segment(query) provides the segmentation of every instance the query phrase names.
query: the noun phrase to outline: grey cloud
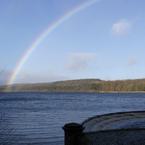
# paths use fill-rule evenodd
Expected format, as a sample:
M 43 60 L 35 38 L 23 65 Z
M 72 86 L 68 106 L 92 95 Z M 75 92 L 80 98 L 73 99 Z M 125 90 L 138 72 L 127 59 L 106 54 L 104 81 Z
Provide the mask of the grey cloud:
M 68 70 L 73 71 L 81 71 L 86 70 L 89 66 L 91 62 L 91 61 L 95 59 L 96 55 L 95 53 L 71 53 L 69 56 L 68 62 L 67 65 L 66 64 Z
M 130 58 L 128 61 L 128 65 L 131 66 L 133 66 L 137 64 L 137 60 L 134 58 Z
M 112 25 L 112 32 L 115 36 L 116 35 L 120 36 L 128 34 L 131 28 L 131 24 L 128 20 L 122 19 L 116 22 Z
M 0 85 L 5 85 L 9 79 L 10 75 L 11 77 L 11 72 L 6 70 L 1 69 L 0 72 Z

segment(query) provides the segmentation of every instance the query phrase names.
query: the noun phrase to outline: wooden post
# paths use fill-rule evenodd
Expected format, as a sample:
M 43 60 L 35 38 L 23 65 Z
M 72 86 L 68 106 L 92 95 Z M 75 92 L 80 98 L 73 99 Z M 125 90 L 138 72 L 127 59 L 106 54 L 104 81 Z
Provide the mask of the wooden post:
M 65 124 L 63 128 L 64 130 L 64 136 L 65 134 L 64 138 L 65 137 L 64 141 L 65 145 L 80 145 L 80 139 L 82 135 L 83 131 L 83 129 L 84 129 L 82 125 L 75 123 L 68 123 L 70 124 Z

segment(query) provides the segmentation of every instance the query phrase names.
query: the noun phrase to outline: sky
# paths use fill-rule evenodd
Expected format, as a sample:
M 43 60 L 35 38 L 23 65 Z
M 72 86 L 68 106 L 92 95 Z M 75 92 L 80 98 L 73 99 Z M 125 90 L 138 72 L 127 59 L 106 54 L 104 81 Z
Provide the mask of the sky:
M 144 10 L 145 0 L 96 0 L 96 2 L 79 10 L 61 23 L 48 35 L 42 40 L 40 44 L 36 47 L 25 61 L 21 68 L 12 82 L 13 83 L 25 83 L 48 82 L 63 80 L 73 79 L 94 78 L 106 80 L 145 78 L 145 8 Z M 59 20 L 73 10 L 83 5 L 92 1 L 93 0 L 0 0 L 0 85 L 7 84 L 13 75 L 18 65 L 21 61 L 21 59 L 29 48 L 43 33 L 51 25 Z

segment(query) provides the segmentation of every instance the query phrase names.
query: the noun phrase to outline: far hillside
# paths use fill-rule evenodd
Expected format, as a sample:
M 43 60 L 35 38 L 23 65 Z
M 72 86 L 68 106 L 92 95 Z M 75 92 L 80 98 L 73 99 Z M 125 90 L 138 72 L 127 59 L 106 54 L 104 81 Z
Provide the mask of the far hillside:
M 73 80 L 61 81 L 49 83 L 45 83 L 27 84 L 18 84 L 6 86 L 1 86 L 0 89 L 1 92 L 7 91 L 18 92 L 22 92 L 26 91 L 31 92 L 69 92 L 144 92 L 145 90 L 145 79 L 126 80 L 107 81 L 98 79 L 81 79 L 79 80 Z

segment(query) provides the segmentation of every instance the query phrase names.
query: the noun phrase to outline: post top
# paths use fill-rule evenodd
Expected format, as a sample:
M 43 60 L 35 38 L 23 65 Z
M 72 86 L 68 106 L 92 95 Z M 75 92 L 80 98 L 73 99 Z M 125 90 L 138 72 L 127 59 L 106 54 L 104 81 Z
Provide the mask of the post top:
M 77 131 L 82 132 L 84 128 L 83 127 L 81 124 L 76 123 L 72 122 L 72 123 L 65 124 L 63 128 L 65 131 L 76 131 L 79 132 Z

